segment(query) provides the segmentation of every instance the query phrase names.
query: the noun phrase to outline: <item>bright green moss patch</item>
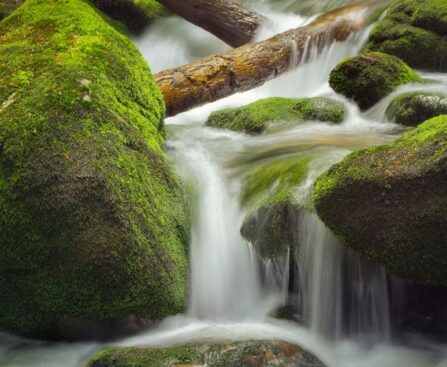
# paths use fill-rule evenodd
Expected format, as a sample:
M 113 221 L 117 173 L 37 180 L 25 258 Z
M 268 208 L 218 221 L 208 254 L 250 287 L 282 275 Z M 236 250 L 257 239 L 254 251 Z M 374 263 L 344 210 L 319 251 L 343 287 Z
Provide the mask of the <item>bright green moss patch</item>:
M 301 122 L 311 120 L 329 121 L 339 123 L 345 119 L 346 111 L 342 103 L 324 97 L 296 99 L 276 97 L 272 97 L 257 101 L 246 106 L 221 110 L 212 113 L 205 124 L 211 127 L 222 128 L 254 134 L 264 132 L 269 123 L 282 122 Z
M 282 341 L 245 341 L 240 342 L 213 344 L 200 344 L 161 349 L 139 348 L 112 348 L 101 352 L 93 358 L 87 367 L 181 367 L 198 367 L 202 366 L 217 367 L 238 367 L 255 366 L 259 367 L 282 366 L 309 367 L 324 367 L 320 361 L 299 347 Z
M 447 114 L 429 120 L 413 130 L 406 133 L 394 143 L 376 147 L 353 153 L 320 177 L 315 184 L 314 199 L 316 210 L 321 218 L 345 244 L 369 256 L 385 265 L 393 274 L 413 282 L 435 285 L 447 285 L 447 202 Z
M 412 67 L 437 71 L 447 71 L 447 63 L 445 59 L 447 52 L 447 3 L 443 0 L 399 0 L 393 5 L 384 19 L 378 23 L 371 33 L 369 41 L 366 48 L 371 51 L 380 51 L 394 55 L 402 59 Z
M 155 320 L 184 310 L 186 288 L 188 227 L 182 190 L 166 161 L 162 151 L 164 106 L 162 97 L 147 65 L 132 43 L 103 20 L 102 16 L 84 0 L 29 0 L 0 24 L 0 72 L 2 79 L 0 90 L 0 204 L 0 329 L 25 336 L 56 339 L 64 337 L 111 336 L 116 329 L 134 326 L 139 319 Z
M 402 61 L 395 57 L 377 52 L 373 52 L 346 59 L 339 64 L 331 73 L 330 78 L 330 86 L 337 92 L 355 101 L 361 109 L 367 109 L 371 107 L 398 87 L 406 83 L 417 82 L 421 80 L 417 74 Z
M 443 114 L 447 114 L 447 96 L 427 93 L 408 93 L 395 98 L 390 104 L 386 111 L 387 118 L 395 122 L 408 126 L 416 126 L 429 119 Z

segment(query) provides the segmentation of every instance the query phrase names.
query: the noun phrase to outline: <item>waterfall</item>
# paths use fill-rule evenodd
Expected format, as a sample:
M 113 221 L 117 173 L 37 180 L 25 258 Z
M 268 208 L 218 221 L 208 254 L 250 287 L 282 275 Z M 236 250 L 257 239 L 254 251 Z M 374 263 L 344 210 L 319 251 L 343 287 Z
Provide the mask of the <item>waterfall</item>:
M 299 224 L 299 248 L 297 252 L 297 258 L 300 286 L 300 303 L 305 321 L 312 331 L 317 334 L 334 340 L 350 337 L 383 341 L 390 338 L 389 309 L 387 278 L 384 269 L 380 266 L 372 263 L 358 254 L 341 246 L 335 237 L 318 218 L 314 213 L 304 213 Z

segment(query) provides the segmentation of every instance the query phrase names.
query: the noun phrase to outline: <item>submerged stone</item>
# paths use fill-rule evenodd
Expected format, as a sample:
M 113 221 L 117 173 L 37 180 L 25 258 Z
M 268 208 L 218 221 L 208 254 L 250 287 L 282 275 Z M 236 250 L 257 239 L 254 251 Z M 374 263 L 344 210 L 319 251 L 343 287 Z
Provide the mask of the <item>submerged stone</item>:
M 142 348 L 112 348 L 99 353 L 93 359 L 87 367 L 172 367 L 176 366 L 205 367 L 279 367 L 287 366 L 302 367 L 324 367 L 323 363 L 306 351 L 295 345 L 282 341 L 244 341 L 214 344 L 196 344 L 171 348 L 160 349 Z
M 29 0 L 0 24 L 0 72 L 2 79 L 0 90 L 0 319 L 1 331 L 42 339 L 70 339 L 111 337 L 115 332 L 129 331 L 183 310 L 187 283 L 187 243 L 189 230 L 182 188 L 167 162 L 161 147 L 164 140 L 164 108 L 163 99 L 148 66 L 130 40 L 112 28 L 98 11 L 82 0 Z
M 400 0 L 395 2 L 388 12 L 384 19 L 380 21 L 370 34 L 369 41 L 366 48 L 371 51 L 379 51 L 394 55 L 402 59 L 412 67 L 421 69 L 425 69 L 435 71 L 447 71 L 447 64 L 445 56 L 447 53 L 447 4 L 445 0 Z
M 427 121 L 405 134 L 395 142 L 352 153 L 320 177 L 315 184 L 314 199 L 316 209 L 319 216 L 344 244 L 380 262 L 392 273 L 410 282 L 435 286 L 447 286 L 447 115 L 443 115 Z
M 254 134 L 262 133 L 266 130 L 269 124 L 283 122 L 302 122 L 312 120 L 327 122 L 341 123 L 344 119 L 346 115 L 346 109 L 342 103 L 325 97 L 307 98 L 297 99 L 277 97 L 263 99 L 242 107 L 226 109 L 214 112 L 210 116 L 204 125 L 218 128 L 222 128 Z
M 447 114 L 447 95 L 439 95 L 427 93 L 408 93 L 394 99 L 390 104 L 386 111 L 387 118 L 397 123 L 408 126 L 416 126 L 429 119 L 443 114 Z
M 241 199 L 242 205 L 250 205 L 257 203 L 250 211 L 243 223 L 241 229 L 241 235 L 252 244 L 259 255 L 265 259 L 277 259 L 286 254 L 292 248 L 297 247 L 298 237 L 297 229 L 301 211 L 308 205 L 305 198 L 296 195 L 296 191 L 305 178 L 307 173 L 308 157 L 300 157 L 279 160 L 262 165 L 246 176 L 244 182 Z
M 420 77 L 409 67 L 401 60 L 393 56 L 378 52 L 372 52 L 343 60 L 331 73 L 330 78 L 330 86 L 337 92 L 356 102 L 362 110 L 366 110 L 374 105 L 401 85 L 409 83 L 421 81 Z

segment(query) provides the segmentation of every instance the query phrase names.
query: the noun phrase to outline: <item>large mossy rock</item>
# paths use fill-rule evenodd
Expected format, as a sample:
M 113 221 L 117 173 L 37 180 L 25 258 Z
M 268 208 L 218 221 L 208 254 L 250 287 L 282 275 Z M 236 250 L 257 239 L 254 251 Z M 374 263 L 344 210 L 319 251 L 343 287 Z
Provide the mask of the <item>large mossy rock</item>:
M 184 310 L 187 279 L 187 254 L 188 226 L 182 189 L 167 163 L 161 147 L 164 139 L 164 106 L 162 97 L 147 65 L 132 43 L 104 21 L 102 16 L 84 0 L 29 0 L 0 24 L 0 74 L 2 78 L 0 89 L 0 299 L 0 329 L 23 336 L 54 339 L 111 336 L 114 330 L 132 320 L 146 319 L 155 320 Z
M 410 282 L 438 286 L 447 286 L 447 115 L 429 120 L 413 130 L 406 133 L 396 142 L 353 153 L 320 177 L 315 184 L 314 201 L 318 215 L 337 236 L 341 239 L 342 243 L 380 262 L 394 274 Z
M 390 120 L 403 125 L 414 127 L 429 119 L 440 115 L 447 114 L 447 95 L 439 95 L 427 93 L 421 93 L 418 92 L 414 93 L 410 93 L 399 96 L 392 101 L 386 111 L 387 118 Z
M 444 0 L 399 0 L 394 3 L 384 19 L 380 21 L 371 33 L 367 47 L 371 51 L 380 51 L 397 56 L 405 61 L 412 67 L 436 71 L 447 71 L 447 64 L 446 60 L 447 50 L 447 2 Z
M 407 65 L 401 60 L 393 56 L 378 52 L 372 52 L 343 60 L 330 74 L 330 86 L 337 92 L 356 102 L 362 110 L 370 108 L 401 85 L 408 83 L 421 81 L 420 77 Z
M 309 157 L 299 157 L 279 160 L 262 165 L 246 176 L 244 183 L 241 199 L 243 205 L 249 205 L 256 202 L 255 206 L 251 208 L 241 227 L 241 236 L 252 243 L 256 251 L 262 258 L 275 260 L 286 254 L 288 250 L 297 246 L 298 238 L 297 227 L 302 210 L 310 205 L 302 195 L 297 195 L 297 189 L 306 177 Z
M 346 109 L 342 103 L 323 97 L 297 99 L 277 97 L 272 97 L 256 101 L 246 106 L 221 110 L 212 113 L 204 125 L 212 127 L 222 128 L 254 134 L 261 133 L 265 131 L 269 123 L 282 122 L 301 122 L 311 120 L 316 120 L 327 122 L 341 123 L 344 119 L 346 115 Z
M 87 367 L 206 367 L 281 367 L 285 366 L 304 367 L 325 367 L 319 360 L 298 346 L 281 341 L 245 341 L 240 342 L 213 344 L 201 344 L 162 349 L 138 348 L 113 348 L 101 352 L 93 358 Z

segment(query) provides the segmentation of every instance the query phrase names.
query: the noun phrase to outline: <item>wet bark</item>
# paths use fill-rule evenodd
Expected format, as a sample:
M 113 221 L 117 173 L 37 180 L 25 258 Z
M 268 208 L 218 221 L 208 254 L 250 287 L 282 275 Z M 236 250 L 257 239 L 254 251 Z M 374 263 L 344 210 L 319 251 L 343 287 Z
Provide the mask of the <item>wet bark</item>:
M 264 17 L 256 13 L 245 8 L 231 0 L 158 0 L 158 2 L 174 13 L 194 24 L 206 30 L 233 47 L 238 47 L 250 42 L 253 38 L 260 25 L 265 21 Z
M 203 104 L 214 101 L 238 92 L 242 92 L 256 87 L 298 65 L 306 57 L 305 50 L 309 47 L 315 47 L 320 51 L 325 46 L 336 41 L 344 41 L 352 34 L 365 26 L 373 9 L 370 1 L 361 1 L 356 3 L 347 5 L 322 15 L 308 25 L 279 34 L 267 40 L 248 44 L 225 53 L 213 55 L 196 61 L 186 65 L 160 72 L 155 76 L 162 92 L 166 103 L 168 116 L 172 116 Z M 291 65 L 291 60 L 296 58 L 296 65 Z

